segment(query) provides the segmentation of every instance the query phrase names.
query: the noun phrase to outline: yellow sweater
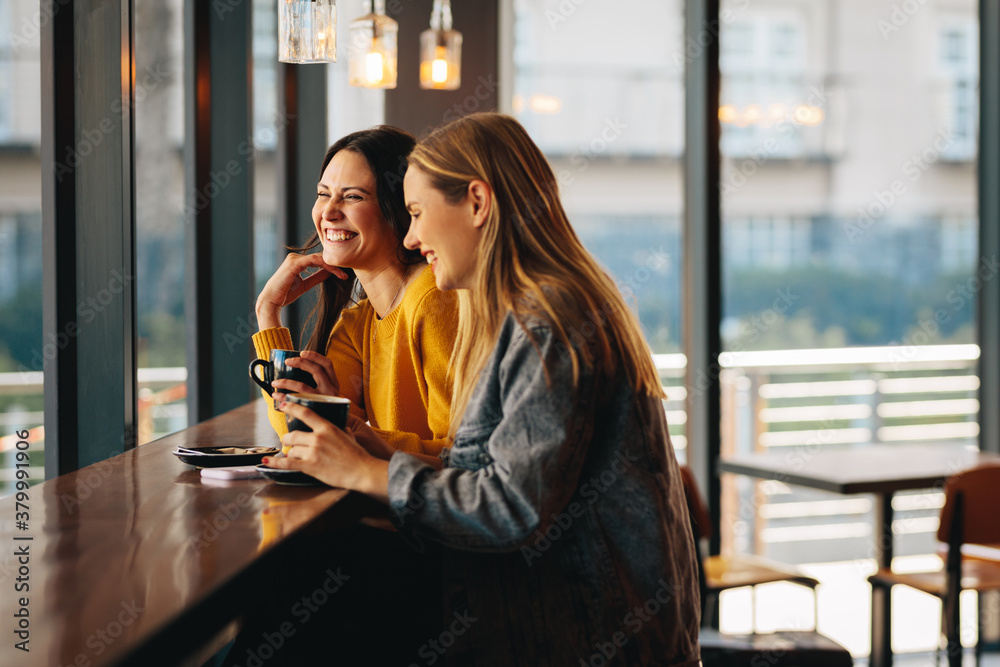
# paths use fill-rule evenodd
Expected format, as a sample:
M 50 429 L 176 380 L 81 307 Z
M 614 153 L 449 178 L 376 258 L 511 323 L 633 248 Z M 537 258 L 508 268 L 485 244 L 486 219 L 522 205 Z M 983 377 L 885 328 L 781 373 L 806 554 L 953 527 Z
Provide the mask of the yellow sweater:
M 447 375 L 458 322 L 458 300 L 455 294 L 437 290 L 432 270 L 428 266 L 407 288 L 400 304 L 380 322 L 367 298 L 343 311 L 330 336 L 326 355 L 331 359 L 342 396 L 351 399 L 351 412 L 369 424 L 396 450 L 436 455 L 449 444 L 447 436 L 450 422 L 451 380 Z M 259 331 L 253 338 L 258 358 L 268 359 L 271 349 L 294 349 L 289 330 L 283 326 Z M 267 395 L 270 421 L 280 437 L 288 432 L 284 414 L 274 409 Z

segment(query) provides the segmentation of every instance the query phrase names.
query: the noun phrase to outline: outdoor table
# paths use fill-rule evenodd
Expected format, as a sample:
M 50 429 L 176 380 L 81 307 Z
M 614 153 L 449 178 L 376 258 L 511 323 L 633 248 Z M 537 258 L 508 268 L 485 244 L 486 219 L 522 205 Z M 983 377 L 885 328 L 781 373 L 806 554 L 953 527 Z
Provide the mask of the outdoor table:
M 821 447 L 785 448 L 770 452 L 727 456 L 719 460 L 718 472 L 739 474 L 843 494 L 871 493 L 874 497 L 874 518 L 876 525 L 871 555 L 880 567 L 890 567 L 893 555 L 893 519 L 892 498 L 896 491 L 941 488 L 949 476 L 985 461 L 1000 460 L 1000 455 L 980 452 L 972 447 L 950 443 L 907 444 L 903 443 L 830 448 Z M 892 663 L 892 650 L 888 640 L 890 636 L 891 598 L 887 591 L 877 590 L 872 593 L 872 651 L 869 667 L 890 667 Z

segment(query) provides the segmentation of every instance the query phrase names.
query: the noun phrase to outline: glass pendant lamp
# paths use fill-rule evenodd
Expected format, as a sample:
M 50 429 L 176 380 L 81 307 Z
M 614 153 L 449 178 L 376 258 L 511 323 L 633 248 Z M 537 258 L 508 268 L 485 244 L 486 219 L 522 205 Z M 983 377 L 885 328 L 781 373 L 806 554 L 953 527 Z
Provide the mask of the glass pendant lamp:
M 420 41 L 421 54 L 420 71 L 420 86 L 425 89 L 456 90 L 461 84 L 461 56 L 462 34 L 452 29 L 453 23 L 450 0 L 435 0 L 432 12 L 430 27 L 421 34 Z
M 397 41 L 398 25 L 396 21 L 385 15 L 385 0 L 374 0 L 374 12 L 371 0 L 366 0 L 365 5 L 367 13 L 350 23 L 349 68 L 349 85 L 371 88 L 395 88 L 397 80 Z
M 278 0 L 279 61 L 291 63 L 307 63 L 336 62 L 336 0 Z

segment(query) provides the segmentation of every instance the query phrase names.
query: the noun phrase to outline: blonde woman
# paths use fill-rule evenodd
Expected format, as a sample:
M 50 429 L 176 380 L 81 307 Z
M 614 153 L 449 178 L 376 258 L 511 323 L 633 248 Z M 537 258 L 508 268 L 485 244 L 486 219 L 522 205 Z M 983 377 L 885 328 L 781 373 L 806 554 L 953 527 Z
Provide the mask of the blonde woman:
M 439 289 L 460 289 L 464 307 L 453 360 L 456 382 L 451 415 L 451 446 L 434 465 L 400 452 L 382 460 L 371 432 L 343 433 L 301 406 L 285 404 L 284 411 L 310 424 L 315 432 L 288 434 L 282 442 L 292 446 L 288 458 L 270 464 L 303 470 L 333 485 L 358 490 L 388 504 L 400 531 L 444 545 L 446 619 L 455 644 L 444 650 L 444 661 L 478 665 L 698 665 L 698 588 L 695 555 L 681 481 L 662 408 L 662 386 L 638 324 L 608 276 L 580 244 L 559 201 L 555 177 L 536 145 L 514 119 L 496 114 L 475 114 L 446 125 L 419 143 L 411 156 L 403 187 L 412 221 L 405 245 L 419 249 L 433 269 Z

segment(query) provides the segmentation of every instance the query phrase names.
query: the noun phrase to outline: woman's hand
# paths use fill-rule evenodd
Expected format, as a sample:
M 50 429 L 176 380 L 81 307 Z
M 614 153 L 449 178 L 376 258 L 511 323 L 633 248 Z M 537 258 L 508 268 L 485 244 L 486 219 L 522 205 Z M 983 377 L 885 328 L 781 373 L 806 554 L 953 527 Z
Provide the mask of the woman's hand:
M 291 431 L 282 438 L 282 444 L 290 448 L 283 458 L 266 457 L 263 462 L 272 468 L 299 470 L 308 474 L 329 485 L 359 491 L 388 504 L 387 488 L 388 484 L 388 461 L 378 459 L 365 450 L 350 431 L 345 432 L 319 416 L 311 410 L 297 404 L 285 402 L 280 405 L 281 410 L 290 416 L 300 420 L 312 428 L 313 432 Z
M 288 379 L 275 379 L 271 385 L 277 390 L 286 390 L 284 392 L 276 391 L 273 395 L 274 400 L 279 403 L 284 400 L 285 392 L 312 393 L 334 396 L 340 396 L 339 385 L 330 359 L 324 355 L 311 350 L 304 350 L 299 357 L 294 357 L 286 359 L 286 365 L 304 370 L 311 374 L 316 384 L 315 389 L 304 383 Z
M 365 422 L 355 415 L 349 413 L 347 424 L 349 433 L 352 433 L 358 443 L 370 454 L 376 458 L 387 461 L 392 457 L 396 450 L 387 443 Z
M 321 253 L 302 254 L 290 253 L 265 285 L 258 297 L 255 308 L 258 325 L 261 330 L 281 326 L 280 319 L 281 308 L 295 301 L 303 294 L 318 285 L 332 274 L 346 280 L 348 276 L 342 269 L 325 263 Z M 301 275 L 313 267 L 319 269 L 305 276 Z

